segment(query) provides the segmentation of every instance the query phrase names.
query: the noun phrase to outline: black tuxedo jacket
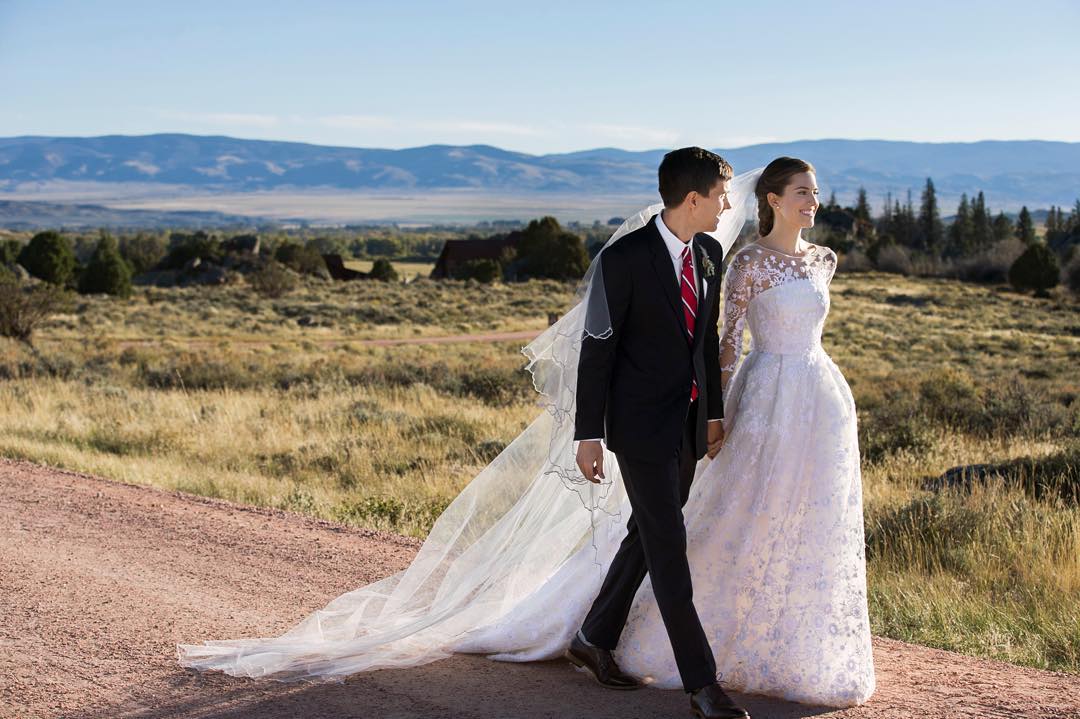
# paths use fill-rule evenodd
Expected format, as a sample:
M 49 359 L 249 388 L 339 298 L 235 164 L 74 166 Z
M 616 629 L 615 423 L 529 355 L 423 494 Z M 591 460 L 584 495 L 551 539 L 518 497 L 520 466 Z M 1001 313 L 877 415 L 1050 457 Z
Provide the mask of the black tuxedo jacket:
M 702 233 L 692 240 L 698 272 L 698 309 L 693 344 L 688 341 L 679 283 L 670 255 L 653 218 L 643 227 L 624 236 L 601 253 L 603 279 L 613 335 L 605 339 L 584 337 L 579 362 L 576 396 L 575 440 L 604 437 L 610 451 L 639 459 L 661 461 L 674 457 L 680 446 L 690 402 L 692 376 L 696 376 L 699 390 L 696 435 L 697 459 L 707 452 L 707 420 L 723 418 L 723 402 L 720 389 L 719 341 L 719 310 L 720 272 L 723 250 L 717 241 Z M 706 279 L 705 256 L 711 261 L 715 273 Z M 707 292 L 701 292 L 701 280 L 707 280 Z

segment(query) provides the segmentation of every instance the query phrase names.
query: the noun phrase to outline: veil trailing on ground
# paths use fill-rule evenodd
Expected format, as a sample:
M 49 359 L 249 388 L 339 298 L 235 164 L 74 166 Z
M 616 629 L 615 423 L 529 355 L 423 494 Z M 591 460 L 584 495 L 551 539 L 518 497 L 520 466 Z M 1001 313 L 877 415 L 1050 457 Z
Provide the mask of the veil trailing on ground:
M 578 358 L 584 336 L 610 340 L 612 332 L 605 298 L 600 257 L 605 249 L 628 233 L 642 226 L 663 207 L 654 204 L 625 221 L 594 259 L 579 288 L 574 308 L 522 350 L 544 411 L 464 488 L 438 519 L 409 568 L 399 573 L 339 596 L 280 637 L 210 641 L 200 645 L 177 645 L 181 665 L 200 670 L 220 670 L 235 676 L 268 677 L 280 680 L 340 680 L 359 671 L 420 665 L 451 655 L 455 643 L 469 632 L 498 621 L 538 588 L 580 550 L 600 553 L 599 544 L 610 549 L 621 533 L 625 493 L 614 456 L 605 457 L 607 479 L 599 485 L 586 480 L 576 468 L 573 439 Z M 727 252 L 756 210 L 754 190 L 760 169 L 733 178 L 729 194 L 731 209 L 724 212 L 714 236 Z

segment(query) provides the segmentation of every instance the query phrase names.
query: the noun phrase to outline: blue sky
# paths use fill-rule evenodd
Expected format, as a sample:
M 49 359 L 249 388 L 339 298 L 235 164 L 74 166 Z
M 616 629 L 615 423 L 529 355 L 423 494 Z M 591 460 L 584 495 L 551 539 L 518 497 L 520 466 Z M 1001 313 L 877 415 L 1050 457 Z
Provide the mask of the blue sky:
M 536 154 L 609 146 L 641 150 L 692 144 L 724 148 L 761 142 L 843 137 L 943 141 L 1034 139 L 1080 141 L 1080 41 L 1080 3 L 1069 1 L 987 2 L 721 2 L 668 3 L 610 2 L 375 2 L 120 1 L 0 0 L 0 136 L 134 134 L 182 132 L 353 146 L 398 148 L 436 143 L 483 143 Z

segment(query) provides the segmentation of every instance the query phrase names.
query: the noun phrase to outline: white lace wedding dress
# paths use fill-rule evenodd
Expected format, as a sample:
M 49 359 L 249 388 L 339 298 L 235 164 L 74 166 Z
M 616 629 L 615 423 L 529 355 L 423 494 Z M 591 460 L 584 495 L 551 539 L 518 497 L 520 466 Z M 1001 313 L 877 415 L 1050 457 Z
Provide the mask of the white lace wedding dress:
M 714 461 L 701 460 L 685 512 L 695 605 L 727 688 L 816 704 L 847 707 L 867 700 L 875 686 L 867 608 L 860 470 L 854 402 L 847 383 L 820 344 L 837 256 L 830 250 L 812 245 L 803 257 L 785 256 L 752 244 L 735 253 L 726 275 L 722 350 L 726 443 Z M 357 671 L 422 664 L 459 652 L 483 653 L 508 662 L 560 657 L 591 605 L 624 532 L 629 509 L 613 457 L 606 457 L 610 486 L 592 502 L 615 519 L 591 522 L 576 496 L 551 477 L 553 456 L 571 456 L 570 434 L 551 430 L 567 413 L 557 407 L 543 415 L 508 448 L 502 461 L 484 470 L 440 518 L 413 565 L 402 573 L 343 595 L 280 638 L 217 641 L 178 647 L 184 666 L 258 677 L 339 679 Z M 646 577 L 615 653 L 621 667 L 659 687 L 681 687 L 671 648 Z M 743 328 L 748 324 L 754 345 L 740 363 Z M 550 363 L 572 373 L 575 363 Z
M 820 344 L 837 257 L 830 249 L 812 245 L 804 257 L 787 256 L 750 244 L 733 257 L 726 276 L 721 358 L 724 385 L 726 443 L 714 461 L 702 460 L 684 511 L 696 609 L 712 646 L 725 687 L 829 706 L 851 706 L 867 700 L 875 688 L 866 588 L 860 466 L 854 401 L 845 379 Z M 594 556 L 586 550 L 565 566 L 546 586 L 495 625 L 474 631 L 456 650 L 503 652 L 495 658 L 515 660 L 544 659 L 557 653 L 580 624 L 598 590 L 603 573 L 591 571 Z M 646 576 L 614 655 L 622 668 L 663 688 L 682 686 L 671 648 Z M 749 325 L 753 348 L 740 364 L 744 325 Z M 614 532 L 605 545 L 612 553 L 623 536 Z

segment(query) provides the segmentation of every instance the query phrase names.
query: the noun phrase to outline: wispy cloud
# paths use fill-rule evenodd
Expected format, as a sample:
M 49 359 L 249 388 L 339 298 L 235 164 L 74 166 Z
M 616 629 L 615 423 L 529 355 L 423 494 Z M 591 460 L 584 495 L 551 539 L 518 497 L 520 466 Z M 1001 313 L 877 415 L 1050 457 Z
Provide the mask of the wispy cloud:
M 388 129 L 400 126 L 393 118 L 382 116 L 347 114 L 336 114 L 317 117 L 313 119 L 315 123 L 325 127 L 340 129 L 368 130 L 375 129 Z M 304 118 L 294 118 L 294 122 L 305 122 Z
M 211 126 L 272 128 L 281 125 L 281 119 L 278 115 L 249 113 L 217 112 L 194 112 L 167 110 L 157 110 L 157 114 L 165 119 Z

